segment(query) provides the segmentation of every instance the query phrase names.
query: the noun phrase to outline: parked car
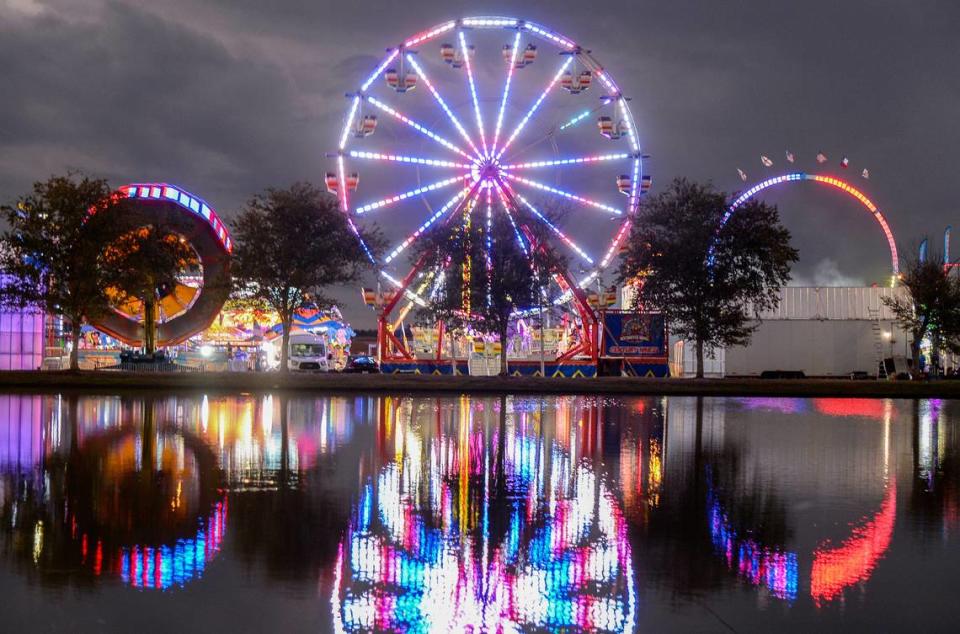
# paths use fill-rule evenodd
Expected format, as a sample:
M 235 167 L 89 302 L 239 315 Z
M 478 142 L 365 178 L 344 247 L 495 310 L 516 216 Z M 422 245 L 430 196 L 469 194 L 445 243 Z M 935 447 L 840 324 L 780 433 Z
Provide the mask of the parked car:
M 380 373 L 380 368 L 378 362 L 374 357 L 366 355 L 359 355 L 351 358 L 342 371 L 345 373 Z
M 294 371 L 304 371 L 327 372 L 329 368 L 329 362 L 325 340 L 317 335 L 304 333 L 302 334 L 292 334 L 289 339 L 288 368 Z

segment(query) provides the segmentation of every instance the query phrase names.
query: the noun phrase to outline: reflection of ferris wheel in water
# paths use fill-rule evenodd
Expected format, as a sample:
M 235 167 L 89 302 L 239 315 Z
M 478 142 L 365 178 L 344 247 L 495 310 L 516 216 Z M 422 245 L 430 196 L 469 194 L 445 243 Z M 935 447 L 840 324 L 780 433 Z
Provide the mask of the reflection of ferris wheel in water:
M 326 184 L 352 218 L 369 215 L 392 229 L 419 213 L 407 236 L 395 244 L 379 259 L 367 251 L 383 279 L 399 291 L 385 307 L 385 316 L 402 300 L 425 306 L 430 292 L 417 263 L 404 277 L 390 273 L 411 246 L 427 232 L 464 220 L 489 228 L 493 215 L 504 214 L 514 223 L 519 212 L 542 222 L 581 273 L 575 278 L 564 272 L 558 275 L 550 298 L 556 304 L 574 301 L 579 311 L 587 311 L 583 292 L 611 262 L 630 227 L 641 194 L 649 188 L 636 128 L 626 99 L 611 76 L 588 51 L 571 40 L 537 24 L 514 18 L 465 18 L 447 22 L 411 37 L 393 49 L 350 97 L 350 107 L 340 135 L 336 172 L 327 173 Z M 588 231 L 565 231 L 549 220 L 543 206 L 559 203 L 572 208 L 570 227 Z M 484 262 L 470 268 L 482 272 Z

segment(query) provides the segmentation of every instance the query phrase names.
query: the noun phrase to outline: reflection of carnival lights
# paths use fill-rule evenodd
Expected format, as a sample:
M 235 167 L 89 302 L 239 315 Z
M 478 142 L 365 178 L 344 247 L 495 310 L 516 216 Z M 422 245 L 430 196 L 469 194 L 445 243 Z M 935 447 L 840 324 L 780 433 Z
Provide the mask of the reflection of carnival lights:
M 880 509 L 869 521 L 853 530 L 851 536 L 836 547 L 832 546 L 829 540 L 822 541 L 814 553 L 814 559 L 811 574 L 811 596 L 817 606 L 838 598 L 846 587 L 868 579 L 889 546 L 892 538 L 896 515 L 896 484 L 892 478 L 887 487 L 887 491 Z
M 728 567 L 753 584 L 766 586 L 776 598 L 792 601 L 796 598 L 798 586 L 798 559 L 796 553 L 762 545 L 751 537 L 738 535 L 732 527 L 717 495 L 708 469 L 708 484 L 707 493 L 708 519 L 712 542 L 715 548 L 724 559 Z
M 122 581 L 138 588 L 167 590 L 175 586 L 182 587 L 194 579 L 201 578 L 207 564 L 219 551 L 223 541 L 227 518 L 227 500 L 225 496 L 222 501 L 215 504 L 213 511 L 193 537 L 177 540 L 174 545 L 121 547 L 116 561 L 117 571 Z M 98 576 L 102 561 L 101 542 L 98 541 L 94 571 Z
M 471 424 L 472 406 L 465 398 L 451 413 L 462 422 L 456 431 L 426 439 L 427 431 L 408 418 L 396 417 L 390 461 L 362 491 L 348 533 L 339 551 L 331 600 L 337 631 L 431 629 L 462 632 L 470 625 L 483 629 L 540 627 L 552 630 L 574 627 L 597 631 L 626 631 L 634 626 L 635 603 L 632 558 L 625 520 L 613 494 L 602 481 L 556 440 L 546 447 L 541 443 L 539 414 L 516 410 L 502 440 L 498 431 Z M 503 440 L 502 457 L 510 502 L 507 517 L 499 517 L 500 531 L 491 530 L 489 513 L 492 465 L 499 460 L 489 452 Z

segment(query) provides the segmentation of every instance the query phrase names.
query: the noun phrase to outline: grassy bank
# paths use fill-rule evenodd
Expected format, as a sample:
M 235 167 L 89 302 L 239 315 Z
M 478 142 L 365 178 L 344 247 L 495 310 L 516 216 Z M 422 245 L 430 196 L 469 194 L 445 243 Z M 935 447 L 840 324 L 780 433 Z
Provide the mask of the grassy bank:
M 553 394 L 642 395 L 890 397 L 900 398 L 929 397 L 960 398 L 960 381 L 916 382 L 811 379 L 799 380 L 721 379 L 649 379 L 618 377 L 587 379 L 397 375 L 292 374 L 287 376 L 269 373 L 232 373 L 162 374 L 107 372 L 8 372 L 0 372 L 0 391 L 44 391 L 79 390 L 103 393 L 122 391 L 195 391 L 252 392 L 278 390 L 312 391 L 330 393 L 368 392 L 396 393 L 502 393 Z

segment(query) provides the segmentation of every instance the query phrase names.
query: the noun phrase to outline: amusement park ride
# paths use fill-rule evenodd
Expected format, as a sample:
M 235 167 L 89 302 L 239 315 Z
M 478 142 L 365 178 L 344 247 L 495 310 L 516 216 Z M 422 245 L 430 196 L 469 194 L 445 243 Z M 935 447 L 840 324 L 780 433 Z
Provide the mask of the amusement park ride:
M 824 185 L 846 193 L 860 203 L 866 211 L 870 213 L 879 225 L 884 234 L 890 252 L 891 268 L 890 286 L 895 286 L 900 275 L 899 262 L 896 241 L 887 221 L 875 203 L 856 187 L 847 181 L 829 174 L 818 174 L 796 171 L 765 179 L 755 184 L 740 194 L 731 204 L 721 221 L 721 229 L 728 220 L 742 205 L 768 188 L 781 185 L 802 182 L 811 182 Z M 789 155 L 792 163 L 793 155 Z
M 404 275 L 391 273 L 411 246 L 429 231 L 452 230 L 458 222 L 482 224 L 489 235 L 493 214 L 503 214 L 511 221 L 522 250 L 537 258 L 535 250 L 528 251 L 529 228 L 517 220 L 521 211 L 546 227 L 556 240 L 552 247 L 565 250 L 586 272 L 576 276 L 565 270 L 556 270 L 545 304 L 567 313 L 578 331 L 574 344 L 558 354 L 546 373 L 566 376 L 595 374 L 602 355 L 603 313 L 591 306 L 590 287 L 598 284 L 628 234 L 641 196 L 650 188 L 650 178 L 642 171 L 644 155 L 626 96 L 592 53 L 572 40 L 534 22 L 504 17 L 478 17 L 448 21 L 415 35 L 389 49 L 379 65 L 347 95 L 350 105 L 339 138 L 335 171 L 326 174 L 327 188 L 338 197 L 359 240 L 355 218 L 372 214 L 391 229 L 419 215 L 409 234 L 380 258 L 363 245 L 389 292 L 365 290 L 365 302 L 378 308 L 378 351 L 385 371 L 441 372 L 451 367 L 439 344 L 431 359 L 420 358 L 396 332 L 411 309 L 429 306 L 433 289 L 444 283 L 470 283 L 470 276 L 486 269 L 486 276 L 497 274 L 480 261 L 459 271 L 425 270 L 423 259 L 413 261 Z M 549 220 L 544 207 L 560 203 L 571 206 L 570 225 L 584 237 L 574 237 Z M 363 178 L 365 199 L 356 204 L 351 200 L 361 181 L 358 165 L 374 162 L 390 168 L 374 168 Z M 591 256 L 585 243 L 605 233 L 601 257 Z M 643 373 L 666 371 L 665 359 L 656 358 Z M 442 178 L 421 182 L 421 172 L 441 172 Z M 512 373 L 534 373 L 521 363 L 511 364 Z M 535 314 L 537 306 L 518 311 L 518 317 Z M 487 236 L 487 264 L 492 243 Z M 446 188 L 454 193 L 436 198 Z
M 158 306 L 157 346 L 162 347 L 176 345 L 210 326 L 223 306 L 229 292 L 229 285 L 221 283 L 229 274 L 230 256 L 232 244 L 228 230 L 214 210 L 201 199 L 174 186 L 163 183 L 140 183 L 120 187 L 118 192 L 131 205 L 148 213 L 159 222 L 172 221 L 186 233 L 180 237 L 188 243 L 196 253 L 200 271 L 198 275 L 184 275 L 175 288 L 161 290 Z M 139 302 L 119 307 L 93 321 L 95 327 L 130 346 L 139 347 L 143 342 L 142 312 L 144 307 Z M 108 213 L 123 213 L 119 209 Z

